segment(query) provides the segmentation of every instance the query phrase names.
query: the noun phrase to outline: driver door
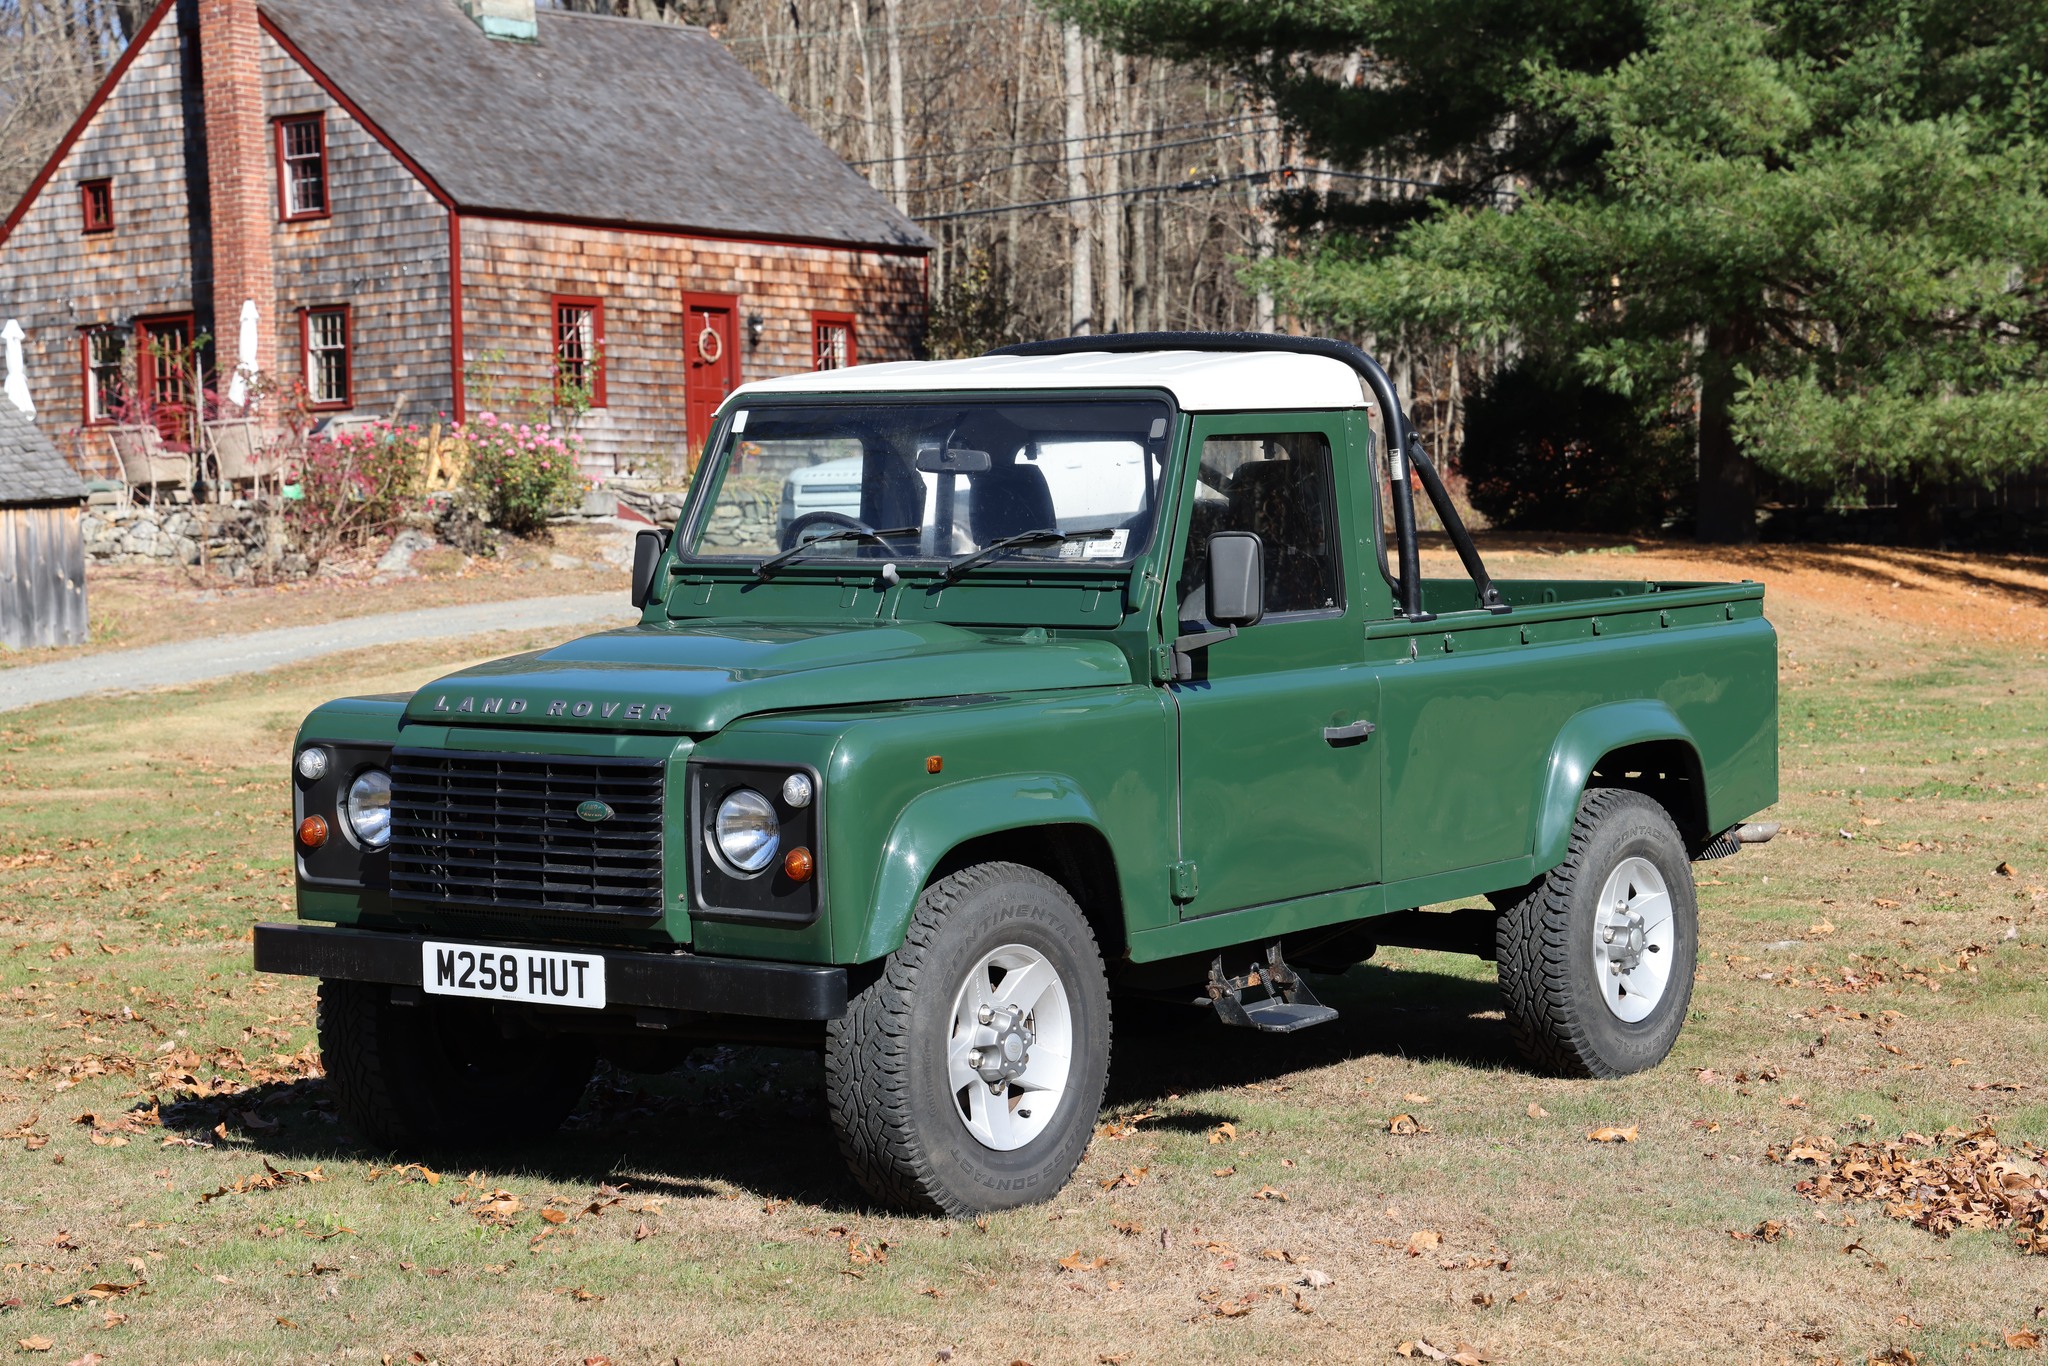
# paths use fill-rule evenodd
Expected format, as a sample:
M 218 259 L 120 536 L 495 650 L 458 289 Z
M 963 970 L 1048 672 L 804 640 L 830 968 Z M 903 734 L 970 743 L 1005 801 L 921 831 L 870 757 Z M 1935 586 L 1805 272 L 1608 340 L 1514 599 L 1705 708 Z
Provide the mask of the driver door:
M 1346 462 L 1344 413 L 1262 414 L 1201 417 L 1194 425 L 1176 567 L 1178 634 L 1204 630 L 1207 537 L 1220 530 L 1254 531 L 1263 542 L 1266 614 L 1260 622 L 1191 654 L 1195 678 L 1168 684 L 1180 727 L 1179 837 L 1182 864 L 1193 863 L 1193 894 L 1180 909 L 1185 919 L 1378 882 L 1381 750 L 1374 738 L 1326 737 L 1326 731 L 1377 718 L 1378 674 L 1363 661 L 1362 605 L 1348 589 L 1358 553 L 1340 510 L 1357 506 Z

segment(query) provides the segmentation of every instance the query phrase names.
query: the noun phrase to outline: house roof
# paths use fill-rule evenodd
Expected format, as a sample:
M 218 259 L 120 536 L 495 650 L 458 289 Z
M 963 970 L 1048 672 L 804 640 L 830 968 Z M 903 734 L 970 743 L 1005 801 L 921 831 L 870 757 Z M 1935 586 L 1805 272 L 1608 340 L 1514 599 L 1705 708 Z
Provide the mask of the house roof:
M 86 492 L 83 484 L 48 437 L 9 403 L 0 400 L 0 505 L 13 505 L 83 501 Z
M 747 384 L 736 390 L 728 405 L 758 396 L 985 391 L 1102 389 L 1161 389 L 1170 393 L 1182 411 L 1289 411 L 1363 408 L 1369 403 L 1359 376 L 1346 364 L 1331 357 L 1272 352 L 1227 353 L 1169 349 L 1126 353 L 1097 352 L 1041 356 L 996 355 L 951 361 L 886 363 L 788 375 Z
M 536 43 L 489 39 L 451 0 L 263 0 L 261 11 L 272 27 L 462 209 L 506 215 L 702 231 L 715 234 L 923 250 L 930 239 L 849 166 L 703 28 L 541 10 Z

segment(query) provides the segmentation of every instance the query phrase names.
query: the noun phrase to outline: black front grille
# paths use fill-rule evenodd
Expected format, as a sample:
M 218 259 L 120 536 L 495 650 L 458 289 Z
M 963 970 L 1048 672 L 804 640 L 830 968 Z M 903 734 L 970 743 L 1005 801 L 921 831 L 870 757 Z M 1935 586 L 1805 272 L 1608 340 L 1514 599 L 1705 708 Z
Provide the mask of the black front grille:
M 396 898 L 451 907 L 541 913 L 585 913 L 652 917 L 663 912 L 663 798 L 665 765 L 658 760 L 525 755 L 401 749 L 392 753 L 391 893 Z M 579 806 L 601 802 L 612 814 L 595 822 L 579 814 Z

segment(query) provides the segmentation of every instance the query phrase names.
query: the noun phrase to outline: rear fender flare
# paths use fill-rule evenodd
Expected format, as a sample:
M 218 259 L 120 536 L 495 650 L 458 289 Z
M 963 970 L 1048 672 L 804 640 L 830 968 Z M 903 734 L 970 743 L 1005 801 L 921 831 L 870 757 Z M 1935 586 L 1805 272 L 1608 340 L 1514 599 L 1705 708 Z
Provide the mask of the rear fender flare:
M 1072 778 L 1052 773 L 1020 773 L 979 778 L 932 789 L 917 795 L 898 815 L 883 846 L 874 893 L 869 902 L 854 961 L 865 962 L 886 956 L 902 944 L 912 913 L 934 869 L 951 852 L 966 841 L 1003 832 L 1057 824 L 1081 824 L 1103 833 L 1101 821 L 1091 801 Z
M 1578 804 L 1601 757 L 1624 746 L 1653 741 L 1680 741 L 1698 755 L 1698 746 L 1690 732 L 1666 703 L 1653 699 L 1636 699 L 1599 705 L 1574 714 L 1561 729 L 1542 774 L 1536 810 L 1533 869 L 1540 874 L 1558 866 L 1566 856 Z

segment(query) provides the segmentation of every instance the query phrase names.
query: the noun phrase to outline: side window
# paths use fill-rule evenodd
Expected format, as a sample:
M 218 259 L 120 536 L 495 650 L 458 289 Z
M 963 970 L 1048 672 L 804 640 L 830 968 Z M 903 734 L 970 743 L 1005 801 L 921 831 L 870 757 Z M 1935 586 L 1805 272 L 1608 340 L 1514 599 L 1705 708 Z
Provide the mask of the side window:
M 1181 622 L 1204 621 L 1208 538 L 1219 531 L 1250 531 L 1263 541 L 1265 611 L 1270 615 L 1341 608 L 1343 576 L 1338 544 L 1331 445 L 1321 432 L 1215 436 L 1204 441 L 1179 589 Z

